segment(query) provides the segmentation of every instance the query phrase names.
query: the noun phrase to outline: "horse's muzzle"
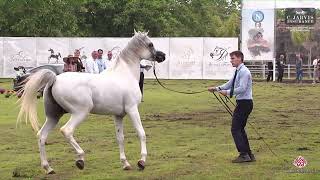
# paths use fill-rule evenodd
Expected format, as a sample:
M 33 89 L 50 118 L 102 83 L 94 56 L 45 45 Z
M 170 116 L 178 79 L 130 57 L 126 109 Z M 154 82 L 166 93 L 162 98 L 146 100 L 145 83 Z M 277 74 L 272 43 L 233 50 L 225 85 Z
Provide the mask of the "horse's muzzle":
M 165 59 L 165 53 L 164 53 L 161 51 L 156 51 L 155 57 L 155 61 L 157 61 L 159 63 L 164 61 Z

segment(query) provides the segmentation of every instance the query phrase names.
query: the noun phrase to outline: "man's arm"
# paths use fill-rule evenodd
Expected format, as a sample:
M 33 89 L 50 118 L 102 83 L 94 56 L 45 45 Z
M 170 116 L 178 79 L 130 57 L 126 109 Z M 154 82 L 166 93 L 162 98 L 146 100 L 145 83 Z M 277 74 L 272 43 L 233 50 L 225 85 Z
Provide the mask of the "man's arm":
M 244 71 L 246 72 L 242 72 L 243 74 L 241 78 L 239 80 L 239 87 L 235 88 L 234 91 L 234 95 L 237 95 L 245 92 L 247 88 L 248 83 L 251 79 L 252 78 L 250 72 L 248 71 Z M 228 90 L 227 95 L 230 95 L 230 91 L 229 92 Z

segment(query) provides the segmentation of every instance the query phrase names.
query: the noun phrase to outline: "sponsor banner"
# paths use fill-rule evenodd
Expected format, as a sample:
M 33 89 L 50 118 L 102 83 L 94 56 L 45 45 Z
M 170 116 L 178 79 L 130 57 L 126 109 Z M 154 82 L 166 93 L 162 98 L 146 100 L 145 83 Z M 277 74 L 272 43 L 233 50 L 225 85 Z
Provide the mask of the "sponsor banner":
M 0 77 L 3 77 L 4 63 L 3 47 L 3 39 L 4 38 L 0 37 Z
M 204 51 L 203 60 L 203 79 L 230 79 L 232 76 L 234 72 L 234 68 L 233 68 L 231 63 L 230 62 L 230 58 L 229 54 L 230 52 L 238 50 L 238 39 L 236 38 L 204 38 L 204 48 L 203 53 Z
M 170 38 L 170 45 L 169 74 L 169 78 L 172 79 L 202 79 L 202 68 L 203 46 L 203 38 Z
M 24 37 L 6 37 L 3 42 L 4 68 L 3 76 L 6 77 L 15 77 L 16 74 L 14 70 L 14 67 L 22 66 L 27 67 L 36 67 L 37 63 L 36 54 L 36 38 Z
M 274 56 L 274 9 L 242 9 L 242 33 L 241 31 L 242 38 L 241 49 L 244 55 L 245 60 L 254 60 L 252 61 L 261 60 L 272 60 Z
M 156 73 L 157 77 L 163 79 L 168 79 L 169 77 L 169 63 L 170 59 L 169 43 L 169 38 L 151 38 L 152 43 L 153 42 L 155 49 L 164 52 L 166 55 L 166 59 L 165 61 L 160 63 L 148 61 L 145 61 L 145 63 L 152 66 L 149 70 L 145 70 L 144 72 L 145 74 L 145 78 L 150 78 L 154 79 L 155 77 L 153 71 L 153 67 L 155 63 Z
M 285 9 L 285 23 L 289 25 L 314 25 L 316 22 L 316 9 L 314 8 L 289 8 Z
M 37 45 L 36 43 L 37 49 L 37 64 L 38 66 L 46 64 L 63 64 L 63 57 L 67 57 L 69 55 L 74 55 L 72 54 L 74 53 L 69 51 L 69 39 L 67 38 L 37 38 Z

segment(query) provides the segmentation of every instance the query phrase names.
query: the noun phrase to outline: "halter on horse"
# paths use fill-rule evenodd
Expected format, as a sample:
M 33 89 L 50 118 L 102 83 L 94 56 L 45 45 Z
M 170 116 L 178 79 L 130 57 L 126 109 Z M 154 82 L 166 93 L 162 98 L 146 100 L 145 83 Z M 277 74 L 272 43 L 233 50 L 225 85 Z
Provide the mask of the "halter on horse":
M 116 125 L 116 135 L 120 151 L 120 159 L 125 170 L 131 169 L 131 166 L 127 160 L 124 150 L 123 117 L 128 114 L 138 134 L 140 140 L 141 150 L 141 158 L 138 162 L 138 167 L 144 170 L 147 155 L 146 142 L 146 136 L 142 125 L 138 108 L 142 96 L 138 85 L 140 72 L 139 69 L 140 60 L 145 59 L 147 60 L 161 62 L 165 60 L 165 54 L 155 50 L 153 44 L 148 37 L 147 33 L 135 32 L 135 34 L 117 58 L 114 67 L 109 71 L 99 74 L 68 72 L 57 75 L 49 70 L 40 70 L 31 75 L 24 88 L 24 92 L 21 98 L 21 108 L 18 117 L 18 123 L 25 116 L 27 121 L 29 120 L 34 130 L 38 131 L 38 142 L 40 153 L 41 165 L 49 175 L 55 172 L 50 166 L 47 159 L 45 149 L 45 144 L 48 134 L 56 125 L 64 113 L 71 113 L 71 118 L 60 130 L 72 147 L 76 150 L 77 154 L 76 166 L 80 169 L 84 169 L 84 152 L 73 137 L 74 129 L 83 121 L 84 121 L 89 113 L 105 115 L 110 114 L 114 115 L 114 121 Z M 44 97 L 44 101 L 46 120 L 39 132 L 38 124 L 36 102 L 36 91 L 41 88 L 45 86 Z

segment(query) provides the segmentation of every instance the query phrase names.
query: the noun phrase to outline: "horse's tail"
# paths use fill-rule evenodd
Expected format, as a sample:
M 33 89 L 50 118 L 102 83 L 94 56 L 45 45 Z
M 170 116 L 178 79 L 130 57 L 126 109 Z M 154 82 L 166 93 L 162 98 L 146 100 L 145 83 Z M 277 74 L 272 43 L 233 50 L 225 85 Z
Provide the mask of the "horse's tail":
M 51 86 L 52 86 L 56 79 L 56 74 L 50 70 L 44 69 L 42 69 L 29 76 L 26 81 L 27 81 L 23 88 L 21 89 L 21 93 L 23 90 L 23 93 L 19 101 L 21 107 L 17 119 L 17 123 L 21 122 L 24 117 L 26 122 L 30 121 L 32 127 L 35 131 L 39 131 L 39 124 L 37 114 L 37 95 L 38 91 L 45 87 L 46 85 L 50 87 Z

